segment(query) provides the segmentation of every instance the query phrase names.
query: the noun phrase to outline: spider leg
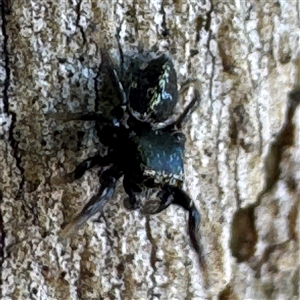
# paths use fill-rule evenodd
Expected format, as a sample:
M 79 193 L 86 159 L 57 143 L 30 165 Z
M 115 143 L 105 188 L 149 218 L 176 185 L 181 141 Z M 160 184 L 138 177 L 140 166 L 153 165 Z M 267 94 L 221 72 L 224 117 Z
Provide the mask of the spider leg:
M 179 205 L 188 211 L 189 215 L 188 228 L 190 239 L 193 247 L 198 256 L 199 265 L 202 270 L 204 283 L 207 288 L 208 284 L 208 275 L 202 247 L 201 245 L 200 224 L 201 219 L 199 213 L 192 200 L 184 191 L 177 187 L 172 187 L 173 194 L 174 198 L 173 204 Z
M 100 166 L 108 166 L 111 161 L 109 155 L 107 155 L 103 157 L 99 155 L 98 155 L 88 158 L 79 164 L 73 172 L 69 173 L 66 175 L 68 182 L 71 182 L 82 177 L 86 171 L 92 168 L 97 165 Z
M 171 130 L 175 127 L 179 130 L 183 127 L 184 123 L 190 118 L 191 114 L 195 111 L 199 104 L 201 99 L 199 91 L 196 89 L 194 89 L 194 96 L 192 100 L 187 106 L 184 110 L 179 116 L 177 120 L 175 120 L 172 117 L 165 121 L 155 126 L 153 126 L 153 129 L 159 130 L 157 129 Z
M 113 66 L 113 64 L 107 51 L 105 48 L 100 49 L 102 62 L 101 67 L 105 69 L 112 82 L 114 87 L 116 88 L 119 95 L 122 100 L 122 102 L 124 105 L 127 101 L 126 92 L 125 94 L 124 88 L 118 75 L 117 71 L 115 67 L 111 67 Z M 120 52 L 121 60 L 121 64 L 123 64 L 123 52 Z
M 198 90 L 198 89 L 195 88 L 194 91 L 194 96 L 192 100 L 187 106 L 178 118 L 173 125 L 175 125 L 180 130 L 188 118 L 189 119 L 191 115 L 195 110 L 198 106 L 200 102 L 200 94 Z
M 112 123 L 112 119 L 111 121 L 110 119 L 105 117 L 102 113 L 92 112 L 69 113 L 58 113 L 50 112 L 45 115 L 48 117 L 56 120 L 67 121 L 77 120 L 88 121 L 95 121 Z
M 66 121 L 78 120 L 87 121 L 97 121 L 101 123 L 105 122 L 113 125 L 114 120 L 105 116 L 99 112 L 91 112 L 85 111 L 78 113 L 61 113 L 47 112 L 46 116 L 57 120 Z M 121 100 L 121 104 L 127 104 L 127 97 L 123 86 L 117 72 L 115 68 L 112 67 L 112 63 L 108 53 L 104 48 L 100 50 L 101 52 L 102 63 L 99 72 L 103 69 L 106 69 L 106 72 L 110 79 L 113 85 L 117 91 L 118 95 Z M 112 117 L 115 117 L 120 120 L 123 116 L 125 107 L 118 106 L 112 110 Z M 97 99 L 98 103 L 102 99 Z
M 199 237 L 200 215 L 193 202 L 189 196 L 182 190 L 180 188 L 172 187 L 173 197 L 173 203 L 171 204 L 175 204 L 180 206 L 187 210 L 189 214 L 189 233 L 192 245 L 195 250 L 200 257 L 201 260 L 202 258 L 202 252 L 199 241 L 200 241 Z
M 146 210 L 146 213 L 151 214 L 156 214 L 167 208 L 170 204 L 174 204 L 178 205 L 187 210 L 189 214 L 188 229 L 191 242 L 192 245 L 199 258 L 199 263 L 201 267 L 204 272 L 204 278 L 207 283 L 205 263 L 204 257 L 200 241 L 200 215 L 192 200 L 184 191 L 177 187 L 171 187 L 166 185 L 162 187 L 162 192 L 158 195 L 161 200 L 160 204 L 156 206 L 152 205 L 148 202 L 144 207 L 143 210 Z
M 92 168 L 97 165 L 102 166 L 106 166 L 110 164 L 111 163 L 111 159 L 109 155 L 107 155 L 103 157 L 99 155 L 98 155 L 88 158 L 79 164 L 74 171 L 67 174 L 61 177 L 62 176 L 55 176 L 51 179 L 51 183 L 54 184 L 66 183 L 70 183 L 82 177 L 86 171 Z
M 73 219 L 63 230 L 60 235 L 61 237 L 65 237 L 69 235 L 74 231 L 78 230 L 88 219 L 98 212 L 102 210 L 104 206 L 112 196 L 115 189 L 116 183 L 119 178 L 123 175 L 121 170 L 118 167 L 114 166 L 109 169 L 103 172 L 100 180 L 101 186 L 97 195 L 93 196 L 89 201 L 83 208 L 79 214 L 75 217 Z
M 133 182 L 125 175 L 123 181 L 123 185 L 124 189 L 128 196 L 123 201 L 123 203 L 124 207 L 128 210 L 134 210 L 138 208 L 139 207 L 138 202 L 135 196 L 135 193 L 139 193 L 142 191 L 139 186 L 138 186 Z
M 165 209 L 171 204 L 174 202 L 174 197 L 171 190 L 168 185 L 165 185 L 159 193 L 158 196 L 160 200 L 154 200 L 146 202 L 141 211 L 142 214 L 157 214 L 164 210 Z

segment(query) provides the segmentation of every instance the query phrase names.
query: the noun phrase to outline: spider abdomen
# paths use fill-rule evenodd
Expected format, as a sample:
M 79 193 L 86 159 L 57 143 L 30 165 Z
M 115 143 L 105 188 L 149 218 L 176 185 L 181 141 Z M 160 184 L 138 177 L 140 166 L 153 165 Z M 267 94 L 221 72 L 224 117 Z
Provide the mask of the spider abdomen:
M 145 177 L 149 177 L 154 179 L 155 183 L 168 183 L 172 185 L 179 185 L 183 180 L 184 174 L 183 159 L 184 145 L 173 135 L 168 132 L 158 131 L 153 131 L 149 130 L 142 133 L 138 140 L 138 150 L 142 159 L 143 173 Z

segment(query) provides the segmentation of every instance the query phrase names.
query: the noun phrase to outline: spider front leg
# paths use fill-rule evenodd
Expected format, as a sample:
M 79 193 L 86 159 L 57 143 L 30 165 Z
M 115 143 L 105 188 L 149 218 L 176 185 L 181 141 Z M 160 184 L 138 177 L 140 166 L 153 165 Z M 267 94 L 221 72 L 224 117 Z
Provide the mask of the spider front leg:
M 97 165 L 102 167 L 105 166 L 109 165 L 111 162 L 110 156 L 108 155 L 107 155 L 103 157 L 99 155 L 95 156 L 87 159 L 78 165 L 74 171 L 67 174 L 62 177 L 60 176 L 56 176 L 51 179 L 51 183 L 53 184 L 66 183 L 70 183 L 82 177 L 86 171 L 92 168 Z
M 97 195 L 93 196 L 89 201 L 83 208 L 79 214 L 65 227 L 61 233 L 61 237 L 65 237 L 69 235 L 74 231 L 79 229 L 81 225 L 83 225 L 87 220 L 98 212 L 102 210 L 104 206 L 111 197 L 115 189 L 116 183 L 119 178 L 123 175 L 122 171 L 118 167 L 114 166 L 109 169 L 103 172 L 101 176 L 100 181 L 101 186 Z
M 82 177 L 86 171 L 92 168 L 97 165 L 100 166 L 108 166 L 111 161 L 109 155 L 107 155 L 103 157 L 99 155 L 96 155 L 96 156 L 89 158 L 80 163 L 73 172 L 67 174 L 67 178 L 71 181 L 73 181 Z
M 125 174 L 123 181 L 123 185 L 124 189 L 128 196 L 123 200 L 123 204 L 126 209 L 129 210 L 134 210 L 138 208 L 139 206 L 138 202 L 135 196 L 135 193 L 139 193 L 142 191 L 140 187 L 129 179 Z

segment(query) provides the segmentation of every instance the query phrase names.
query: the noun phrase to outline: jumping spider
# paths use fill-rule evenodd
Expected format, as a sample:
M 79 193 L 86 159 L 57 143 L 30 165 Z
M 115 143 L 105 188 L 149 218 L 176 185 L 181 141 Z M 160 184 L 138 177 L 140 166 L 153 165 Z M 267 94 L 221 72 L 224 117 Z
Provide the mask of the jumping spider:
M 202 251 L 199 240 L 199 231 L 200 215 L 191 199 L 182 189 L 184 177 L 184 164 L 183 160 L 185 137 L 180 131 L 182 125 L 199 101 L 199 92 L 195 89 L 194 98 L 180 116 L 174 121 L 174 109 L 178 101 L 177 76 L 172 62 L 167 55 L 150 52 L 144 52 L 132 57 L 128 64 L 119 71 L 113 67 L 108 54 L 103 49 L 101 53 L 103 67 L 107 74 L 106 78 L 113 84 L 113 88 L 117 91 L 118 99 L 108 99 L 113 96 L 103 92 L 96 100 L 100 103 L 104 104 L 102 112 L 70 113 L 62 114 L 52 113 L 50 117 L 61 120 L 92 120 L 96 121 L 97 132 L 100 142 L 108 147 L 108 152 L 106 156 L 97 155 L 87 159 L 77 166 L 75 170 L 65 176 L 66 181 L 70 182 L 81 177 L 87 170 L 97 165 L 101 167 L 110 167 L 99 174 L 100 187 L 97 195 L 93 196 L 78 215 L 66 226 L 62 233 L 63 237 L 80 226 L 92 216 L 100 211 L 113 194 L 118 180 L 123 176 L 123 187 L 128 196 L 124 201 L 125 208 L 130 209 L 140 208 L 143 214 L 156 214 L 164 210 L 171 204 L 175 204 L 184 208 L 189 214 L 188 229 L 191 243 L 199 258 L 199 263 L 203 265 Z M 156 191 L 157 201 L 147 201 L 141 208 L 140 194 L 146 195 L 149 190 Z

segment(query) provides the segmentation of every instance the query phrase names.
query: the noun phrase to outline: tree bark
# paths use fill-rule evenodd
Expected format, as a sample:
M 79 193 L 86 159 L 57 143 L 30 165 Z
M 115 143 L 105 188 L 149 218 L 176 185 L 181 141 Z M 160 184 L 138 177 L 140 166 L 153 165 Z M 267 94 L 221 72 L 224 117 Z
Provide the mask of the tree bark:
M 0 189 L 0 299 L 286 299 L 299 299 L 299 265 L 300 141 L 299 44 L 300 10 L 298 1 L 211 1 L 207 0 L 157 1 L 88 1 L 1 0 L 0 59 Z M 54 109 L 61 112 L 93 111 L 96 94 L 95 79 L 101 60 L 100 49 L 105 46 L 116 64 L 120 62 L 119 47 L 124 52 L 137 51 L 140 42 L 145 49 L 159 49 L 168 52 L 176 67 L 179 87 L 190 80 L 201 90 L 201 103 L 184 128 L 187 139 L 185 157 L 185 190 L 192 197 L 202 216 L 201 234 L 208 272 L 209 285 L 205 287 L 196 256 L 189 243 L 186 214 L 180 207 L 170 207 L 161 214 L 145 217 L 137 211 L 127 212 L 122 205 L 125 194 L 120 183 L 103 216 L 89 221 L 72 238 L 62 241 L 57 238 L 62 228 L 98 190 L 97 168 L 90 170 L 79 181 L 58 185 L 51 184 L 51 177 L 62 172 L 70 172 L 84 159 L 95 154 L 99 146 L 93 122 L 63 122 L 47 118 L 45 114 Z M 183 95 L 178 106 L 179 111 L 184 108 L 190 97 Z

